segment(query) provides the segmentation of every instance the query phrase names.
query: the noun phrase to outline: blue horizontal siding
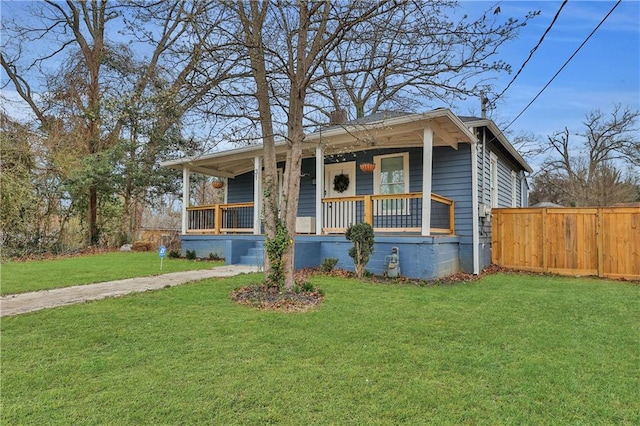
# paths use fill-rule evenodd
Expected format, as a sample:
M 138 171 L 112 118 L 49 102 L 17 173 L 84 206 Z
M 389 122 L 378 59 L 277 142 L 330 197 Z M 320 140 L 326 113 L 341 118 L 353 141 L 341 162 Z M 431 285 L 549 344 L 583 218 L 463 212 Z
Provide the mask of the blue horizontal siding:
M 253 172 L 249 172 L 228 180 L 227 195 L 227 203 L 235 203 L 254 202 L 254 195 Z
M 458 150 L 448 147 L 433 147 L 432 167 L 433 171 L 432 192 L 454 200 L 455 204 L 455 220 L 456 234 L 463 236 L 471 235 L 471 169 L 470 146 L 466 144 L 460 144 Z M 337 163 L 343 161 L 354 161 L 358 164 L 365 161 L 371 161 L 374 156 L 409 152 L 409 191 L 414 192 L 422 192 L 422 186 L 423 170 L 422 166 L 423 148 L 411 148 L 409 149 L 380 149 L 339 156 L 327 157 L 327 164 Z M 315 158 L 305 158 L 302 163 L 298 216 L 304 216 L 315 217 L 315 199 L 316 185 L 312 182 L 318 182 L 318 178 L 315 174 Z M 228 191 L 228 203 L 253 201 L 253 172 L 249 172 L 229 180 Z M 356 168 L 356 195 L 367 195 L 373 193 L 373 174 L 367 174 Z M 444 225 L 438 218 L 439 207 L 434 207 L 434 225 L 438 227 Z M 417 214 L 420 204 L 414 201 L 410 207 L 413 214 Z

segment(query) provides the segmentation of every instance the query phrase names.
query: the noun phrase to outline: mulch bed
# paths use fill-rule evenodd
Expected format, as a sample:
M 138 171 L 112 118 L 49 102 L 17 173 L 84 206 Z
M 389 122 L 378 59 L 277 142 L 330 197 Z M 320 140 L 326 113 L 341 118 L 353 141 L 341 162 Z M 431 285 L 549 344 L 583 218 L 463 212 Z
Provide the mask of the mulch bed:
M 318 291 L 302 291 L 298 292 L 291 290 L 282 290 L 272 287 L 268 287 L 264 285 L 250 285 L 234 290 L 231 294 L 231 298 L 238 303 L 260 309 L 287 312 L 303 312 L 319 306 L 323 299 L 323 295 Z
M 322 292 L 318 290 L 308 292 L 302 291 L 298 292 L 283 290 L 258 284 L 237 288 L 231 294 L 231 298 L 238 303 L 258 309 L 285 312 L 303 312 L 318 307 L 324 299 Z M 452 285 L 464 282 L 476 281 L 483 276 L 501 271 L 503 270 L 495 265 L 484 270 L 478 275 L 461 272 L 442 278 L 429 281 L 412 279 L 401 277 L 392 279 L 380 276 L 371 276 L 364 278 L 370 282 L 397 285 L 417 285 L 421 286 Z M 323 272 L 318 269 L 308 268 L 296 271 L 294 280 L 298 283 L 305 283 L 310 276 L 320 274 L 344 278 L 356 278 L 355 274 L 349 271 L 341 270 L 334 270 L 330 272 Z

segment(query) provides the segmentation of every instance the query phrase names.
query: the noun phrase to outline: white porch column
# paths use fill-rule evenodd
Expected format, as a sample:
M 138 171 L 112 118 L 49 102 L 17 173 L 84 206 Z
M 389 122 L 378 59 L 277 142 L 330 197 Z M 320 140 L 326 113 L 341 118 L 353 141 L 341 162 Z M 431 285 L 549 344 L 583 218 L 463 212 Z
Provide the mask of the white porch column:
M 262 201 L 262 157 L 254 157 L 254 207 L 253 230 L 253 234 L 257 235 L 261 234 L 261 221 Z
M 477 142 L 475 141 L 471 143 L 472 193 L 472 245 L 473 267 L 473 273 L 477 275 L 480 271 L 479 260 L 479 201 L 478 193 L 479 189 L 478 184 L 478 161 Z M 470 131 L 474 133 L 472 128 Z
M 188 167 L 184 166 L 183 169 L 183 185 L 182 208 L 182 226 L 181 232 L 184 236 L 187 232 L 188 228 L 188 213 L 187 209 L 190 203 L 190 184 L 189 180 L 190 176 L 190 172 Z
M 316 148 L 316 173 L 315 177 L 316 187 L 316 195 L 315 193 L 316 201 L 315 205 L 316 215 L 316 235 L 322 235 L 323 215 L 323 210 L 322 199 L 324 196 L 324 153 L 322 148 L 319 144 Z
M 224 193 L 223 203 L 226 204 L 228 203 L 228 188 L 229 178 L 223 178 L 224 186 L 223 195 Z
M 423 143 L 423 174 L 422 189 L 423 193 L 422 214 L 422 224 L 421 235 L 426 236 L 430 235 L 431 211 L 432 174 L 433 139 L 433 130 L 429 127 L 424 128 Z

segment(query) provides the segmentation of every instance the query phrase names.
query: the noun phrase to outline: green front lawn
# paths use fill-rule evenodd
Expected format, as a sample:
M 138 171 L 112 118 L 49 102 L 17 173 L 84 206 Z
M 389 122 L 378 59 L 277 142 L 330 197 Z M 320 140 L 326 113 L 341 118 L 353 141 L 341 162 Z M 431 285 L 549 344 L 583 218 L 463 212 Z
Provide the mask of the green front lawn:
M 233 288 L 260 280 L 258 274 L 188 284 L 177 287 L 2 319 L 2 424 L 289 424 L 293 425 L 322 424 L 394 425 L 399 424 L 640 424 L 640 286 L 600 280 L 504 274 L 489 276 L 472 283 L 433 287 L 384 285 L 330 277 L 313 277 L 312 282 L 326 290 L 326 299 L 319 309 L 305 313 L 289 314 L 257 311 L 231 302 L 229 295 Z
M 170 259 L 165 256 L 160 270 L 160 258 L 158 252 L 112 252 L 101 254 L 48 260 L 4 263 L 0 266 L 1 270 L 0 294 L 4 295 L 93 283 L 174 272 L 199 269 L 206 269 L 224 264 L 222 262 L 192 261 L 181 259 Z

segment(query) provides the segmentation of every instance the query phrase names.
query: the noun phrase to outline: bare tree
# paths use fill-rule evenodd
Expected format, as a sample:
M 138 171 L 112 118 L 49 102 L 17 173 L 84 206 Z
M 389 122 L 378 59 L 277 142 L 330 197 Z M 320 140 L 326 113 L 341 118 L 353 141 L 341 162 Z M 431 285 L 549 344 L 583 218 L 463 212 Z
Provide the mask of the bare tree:
M 556 194 L 555 198 L 563 204 L 575 206 L 603 206 L 634 200 L 636 196 L 637 175 L 633 173 L 624 173 L 625 169 L 634 167 L 633 153 L 637 151 L 640 144 L 636 122 L 640 113 L 630 108 L 616 105 L 608 115 L 597 109 L 587 114 L 584 123 L 584 131 L 576 134 L 579 140 L 575 143 L 571 133 L 567 128 L 548 137 L 546 151 L 548 156 L 543 165 L 542 173 L 535 181 L 536 191 L 540 192 L 537 197 L 545 197 L 545 191 Z
M 487 14 L 475 21 L 451 22 L 442 15 L 442 8 L 453 7 L 455 2 L 399 2 L 390 0 L 375 2 L 351 2 L 343 3 L 310 1 L 288 2 L 283 1 L 261 2 L 242 1 L 225 3 L 239 21 L 239 49 L 245 49 L 248 60 L 246 64 L 252 75 L 248 93 L 235 92 L 238 97 L 249 96 L 243 116 L 259 122 L 264 150 L 264 210 L 267 250 L 266 270 L 268 282 L 277 286 L 281 281 L 288 289 L 294 285 L 293 274 L 295 221 L 298 205 L 301 160 L 305 126 L 317 123 L 313 118 L 344 106 L 346 101 L 355 107 L 357 116 L 376 111 L 386 105 L 409 105 L 407 100 L 420 97 L 452 99 L 475 91 L 481 83 L 479 77 L 489 73 L 507 70 L 508 64 L 492 60 L 499 46 L 516 35 L 518 29 L 535 14 L 528 15 L 523 22 L 510 18 L 499 24 L 494 16 Z M 278 207 L 275 141 L 279 138 L 285 139 L 288 147 L 283 186 L 284 197 Z M 322 98 L 333 104 L 328 110 L 319 106 L 326 103 Z
M 417 105 L 441 101 L 450 105 L 457 99 L 491 93 L 492 88 L 487 79 L 500 72 L 510 71 L 510 65 L 496 57 L 500 46 L 517 36 L 518 30 L 540 12 L 531 12 L 521 20 L 501 17 L 499 8 L 492 7 L 476 19 L 469 19 L 466 14 L 457 20 L 448 18 L 449 13 L 455 17 L 456 1 L 406 1 L 391 14 L 380 15 L 357 24 L 338 47 L 330 52 L 322 63 L 324 79 L 313 87 L 314 102 L 324 104 L 328 101 L 334 110 L 353 108 L 353 117 L 358 118 L 383 110 L 415 111 Z
M 260 2 L 243 1 L 236 3 L 229 3 L 229 7 L 236 12 L 241 28 L 241 42 L 246 49 L 252 73 L 257 113 L 260 124 L 264 147 L 265 222 L 267 245 L 267 281 L 274 286 L 283 283 L 286 288 L 293 288 L 295 218 L 297 214 L 302 156 L 302 145 L 305 137 L 304 128 L 306 112 L 305 107 L 310 88 L 317 84 L 323 74 L 322 64 L 351 31 L 360 23 L 394 10 L 400 6 L 397 2 L 387 1 L 367 3 L 342 3 L 302 1 L 296 3 L 282 2 Z M 277 170 L 275 151 L 276 129 L 282 129 L 288 147 L 283 186 L 284 197 L 279 207 L 277 203 Z M 286 117 L 280 126 L 273 126 L 281 116 Z

